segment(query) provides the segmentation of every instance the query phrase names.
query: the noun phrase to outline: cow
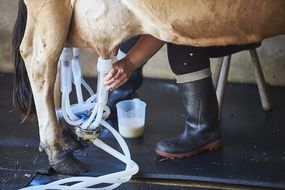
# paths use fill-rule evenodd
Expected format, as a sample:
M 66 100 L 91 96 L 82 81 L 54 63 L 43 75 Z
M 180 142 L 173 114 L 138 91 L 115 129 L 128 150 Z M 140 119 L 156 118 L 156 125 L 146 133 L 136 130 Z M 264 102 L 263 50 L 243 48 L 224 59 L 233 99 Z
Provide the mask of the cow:
M 90 48 L 97 52 L 104 59 L 110 58 L 115 53 L 118 46 L 121 42 L 135 35 L 151 35 L 163 41 L 172 43 L 196 46 L 219 46 L 237 44 L 245 44 L 261 42 L 265 38 L 285 34 L 285 0 L 277 0 L 180 0 L 88 0 L 20 0 L 18 14 L 13 33 L 13 44 L 15 59 L 15 76 L 14 99 L 15 105 L 23 115 L 25 119 L 36 115 L 38 120 L 40 139 L 41 145 L 47 154 L 51 166 L 56 172 L 64 174 L 76 174 L 86 171 L 86 167 L 65 148 L 63 132 L 67 129 L 63 123 L 58 121 L 55 114 L 55 108 L 59 106 L 59 92 L 57 83 L 58 61 L 64 46 Z

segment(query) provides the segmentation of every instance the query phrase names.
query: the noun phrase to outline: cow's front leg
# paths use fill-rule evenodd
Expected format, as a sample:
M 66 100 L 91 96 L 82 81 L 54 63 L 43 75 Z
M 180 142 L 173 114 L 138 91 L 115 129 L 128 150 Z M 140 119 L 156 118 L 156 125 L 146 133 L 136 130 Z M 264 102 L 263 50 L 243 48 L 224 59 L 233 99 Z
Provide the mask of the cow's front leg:
M 41 1 L 30 1 L 26 1 L 28 11 L 26 31 L 20 47 L 21 54 L 25 62 L 34 98 L 36 108 L 39 127 L 39 131 L 41 144 L 47 153 L 50 165 L 59 173 L 66 174 L 78 174 L 87 170 L 86 169 L 81 162 L 74 157 L 71 152 L 67 151 L 64 145 L 61 129 L 55 115 L 54 92 L 54 87 L 56 76 L 58 59 L 64 45 L 68 29 L 72 11 L 69 1 L 59 1 L 55 0 L 43 2 Z

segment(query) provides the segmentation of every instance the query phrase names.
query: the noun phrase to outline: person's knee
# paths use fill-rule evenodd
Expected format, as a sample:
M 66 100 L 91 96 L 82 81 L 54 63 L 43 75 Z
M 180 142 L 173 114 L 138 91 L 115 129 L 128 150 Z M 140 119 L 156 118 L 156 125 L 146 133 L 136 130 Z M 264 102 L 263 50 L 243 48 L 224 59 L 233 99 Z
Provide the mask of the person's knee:
M 210 67 L 210 62 L 209 58 L 203 48 L 196 47 L 190 46 L 178 45 L 172 44 L 168 44 L 167 48 L 169 64 L 173 72 L 177 75 L 185 74 L 199 71 Z
M 178 45 L 172 44 L 168 44 L 167 48 L 168 54 L 168 58 L 170 66 L 172 70 L 176 76 L 177 80 L 177 83 L 182 83 L 189 82 L 202 79 L 211 76 L 210 63 L 209 57 L 207 55 L 204 48 L 195 47 L 191 46 Z

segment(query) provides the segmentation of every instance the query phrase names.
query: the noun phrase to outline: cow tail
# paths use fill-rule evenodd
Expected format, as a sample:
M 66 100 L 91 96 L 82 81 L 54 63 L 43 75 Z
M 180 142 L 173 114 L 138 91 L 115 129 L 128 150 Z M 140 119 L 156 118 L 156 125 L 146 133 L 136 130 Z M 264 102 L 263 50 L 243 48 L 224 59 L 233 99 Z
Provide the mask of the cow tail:
M 12 43 L 13 47 L 14 67 L 14 79 L 13 98 L 13 102 L 16 109 L 20 112 L 23 117 L 23 121 L 28 118 L 32 118 L 35 116 L 36 112 L 32 91 L 27 72 L 24 61 L 20 53 L 20 45 L 22 41 L 25 32 L 27 17 L 27 8 L 23 0 L 19 0 L 18 14 L 13 30 L 13 39 Z

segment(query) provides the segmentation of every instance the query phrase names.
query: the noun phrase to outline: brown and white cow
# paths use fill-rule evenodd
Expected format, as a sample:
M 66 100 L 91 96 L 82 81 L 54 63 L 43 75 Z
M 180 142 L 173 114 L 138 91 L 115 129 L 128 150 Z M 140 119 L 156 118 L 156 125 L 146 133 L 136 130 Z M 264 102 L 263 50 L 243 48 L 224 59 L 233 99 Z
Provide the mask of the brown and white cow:
M 38 119 L 40 138 L 41 143 L 48 155 L 51 166 L 59 173 L 76 174 L 85 170 L 81 163 L 66 151 L 62 134 L 63 126 L 57 121 L 54 110 L 59 101 L 53 99 L 59 95 L 54 95 L 55 85 L 59 56 L 64 46 L 71 46 L 92 48 L 102 57 L 107 59 L 122 41 L 132 36 L 142 34 L 149 34 L 164 41 L 168 42 L 198 46 L 224 45 L 233 44 L 245 44 L 259 42 L 266 38 L 285 33 L 285 0 L 279 0 L 184 0 L 60 0 L 20 0 L 18 17 L 14 29 L 15 70 L 16 74 L 14 99 L 17 106 L 26 117 L 36 113 Z

